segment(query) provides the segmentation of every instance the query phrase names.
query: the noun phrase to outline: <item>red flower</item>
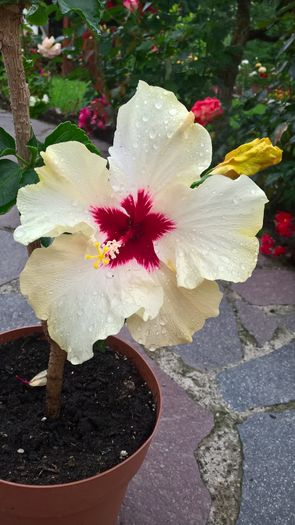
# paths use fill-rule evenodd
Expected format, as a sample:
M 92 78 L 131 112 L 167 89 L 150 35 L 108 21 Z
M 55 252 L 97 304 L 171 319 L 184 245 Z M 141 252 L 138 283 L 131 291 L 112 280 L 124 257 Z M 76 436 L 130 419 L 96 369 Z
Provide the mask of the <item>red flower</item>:
M 191 110 L 195 115 L 195 121 L 204 126 L 205 126 L 211 121 L 223 113 L 223 111 L 220 100 L 216 98 L 207 97 L 203 100 L 196 101 Z
M 83 129 L 87 131 L 91 131 L 90 122 L 91 116 L 91 112 L 89 108 L 85 107 L 83 108 L 82 108 L 79 114 L 78 121 L 78 126 Z
M 293 217 L 290 213 L 286 212 L 278 212 L 275 216 L 275 226 L 276 232 L 280 235 L 284 237 L 292 237 L 292 236 L 295 232 L 295 225 L 293 221 Z
M 275 245 L 275 241 L 271 236 L 267 234 L 263 234 L 261 237 L 260 242 L 260 253 L 261 253 L 265 255 L 271 255 L 273 254 L 273 250 Z
M 97 128 L 101 129 L 105 129 L 109 124 L 111 120 L 111 116 L 110 111 L 111 107 L 104 95 L 93 99 L 88 107 L 85 107 L 80 111 L 78 121 L 78 126 L 83 129 L 90 133 Z
M 277 256 L 278 256 L 286 254 L 286 248 L 280 245 L 279 245 L 275 247 L 273 251 L 272 255 Z

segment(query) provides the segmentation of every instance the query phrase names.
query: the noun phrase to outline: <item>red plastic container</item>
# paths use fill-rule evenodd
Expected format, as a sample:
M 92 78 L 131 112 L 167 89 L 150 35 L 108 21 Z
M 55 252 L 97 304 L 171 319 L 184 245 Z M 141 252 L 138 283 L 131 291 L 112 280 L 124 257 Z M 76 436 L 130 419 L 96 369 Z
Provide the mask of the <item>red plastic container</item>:
M 115 525 L 123 498 L 129 482 L 141 466 L 158 426 L 160 416 L 162 399 L 159 384 L 152 370 L 142 356 L 128 344 L 115 337 L 109 337 L 108 342 L 111 348 L 132 360 L 142 377 L 146 381 L 154 396 L 157 408 L 157 420 L 153 433 L 137 451 L 122 463 L 104 472 L 83 480 L 60 485 L 26 485 L 0 480 L 0 525 Z M 14 330 L 0 334 L 0 344 L 36 333 L 42 333 L 42 328 L 38 325 Z

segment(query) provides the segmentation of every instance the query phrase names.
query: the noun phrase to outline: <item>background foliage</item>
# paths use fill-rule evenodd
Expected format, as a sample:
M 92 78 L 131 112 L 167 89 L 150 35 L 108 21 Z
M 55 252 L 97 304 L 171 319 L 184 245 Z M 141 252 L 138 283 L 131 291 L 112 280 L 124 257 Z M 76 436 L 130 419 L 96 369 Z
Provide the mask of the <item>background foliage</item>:
M 76 121 L 81 108 L 90 104 L 92 100 L 102 96 L 109 105 L 107 119 L 98 120 L 113 128 L 118 107 L 132 96 L 139 79 L 162 86 L 175 92 L 179 99 L 190 109 L 197 100 L 207 97 L 218 97 L 222 102 L 224 114 L 208 125 L 214 144 L 214 163 L 219 162 L 227 151 L 254 138 L 268 136 L 284 150 L 283 163 L 257 175 L 256 180 L 266 192 L 270 200 L 269 210 L 270 216 L 278 209 L 291 211 L 295 205 L 294 161 L 295 153 L 295 103 L 294 96 L 295 74 L 295 3 L 288 0 L 183 0 L 176 2 L 169 0 L 140 1 L 136 0 L 87 1 L 83 10 L 77 0 L 35 1 L 25 14 L 23 42 L 27 78 L 33 98 L 31 108 L 32 116 L 47 118 L 51 111 L 55 112 L 58 120 L 65 115 Z M 37 53 L 37 46 L 45 35 L 53 36 L 62 43 L 62 54 L 52 59 L 45 59 Z M 0 62 L 0 104 L 7 107 L 8 94 L 3 66 Z M 259 74 L 259 65 L 265 69 L 264 74 Z M 84 23 L 87 17 L 90 27 Z M 99 108 L 106 107 L 105 101 Z M 34 31 L 32 25 L 38 26 Z

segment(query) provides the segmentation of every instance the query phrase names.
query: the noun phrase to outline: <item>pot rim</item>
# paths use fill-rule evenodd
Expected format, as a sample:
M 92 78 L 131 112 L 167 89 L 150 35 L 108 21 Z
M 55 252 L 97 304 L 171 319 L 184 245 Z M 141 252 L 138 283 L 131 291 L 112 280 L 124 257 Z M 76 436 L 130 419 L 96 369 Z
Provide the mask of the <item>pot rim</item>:
M 156 401 L 157 409 L 157 416 L 155 426 L 151 434 L 137 450 L 129 457 L 122 462 L 109 469 L 90 477 L 84 478 L 80 480 L 60 484 L 42 485 L 25 484 L 8 481 L 0 479 L 0 484 L 6 484 L 12 487 L 40 490 L 52 490 L 61 489 L 86 483 L 96 480 L 98 478 L 102 478 L 119 470 L 122 466 L 132 462 L 135 456 L 142 451 L 142 449 L 150 443 L 157 431 L 159 426 L 163 406 L 161 390 L 159 382 L 153 370 L 145 358 L 127 342 L 115 336 L 108 336 L 117 341 L 123 342 L 125 345 L 130 347 L 142 360 L 152 376 L 155 382 L 158 398 Z M 1 343 L 1 336 L 6 336 L 10 333 L 19 333 L 19 336 L 22 337 L 22 332 L 43 333 L 43 329 L 41 325 L 27 325 L 25 326 L 5 331 L 0 333 L 0 345 Z

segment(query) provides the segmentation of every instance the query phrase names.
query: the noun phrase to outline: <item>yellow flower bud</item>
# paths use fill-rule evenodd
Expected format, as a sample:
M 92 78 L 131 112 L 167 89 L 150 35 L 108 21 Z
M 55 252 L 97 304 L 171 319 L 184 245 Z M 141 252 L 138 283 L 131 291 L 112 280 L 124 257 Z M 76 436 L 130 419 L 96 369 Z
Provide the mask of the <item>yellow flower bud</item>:
M 282 159 L 282 151 L 278 146 L 273 146 L 269 138 L 264 138 L 260 139 L 256 139 L 248 143 L 242 145 L 228 153 L 225 157 L 223 162 L 217 165 L 211 172 L 213 174 L 221 174 L 234 179 L 238 178 L 241 174 L 250 176 L 271 166 L 280 163 Z
M 256 63 L 255 66 L 257 68 L 259 68 L 263 65 L 260 63 Z

